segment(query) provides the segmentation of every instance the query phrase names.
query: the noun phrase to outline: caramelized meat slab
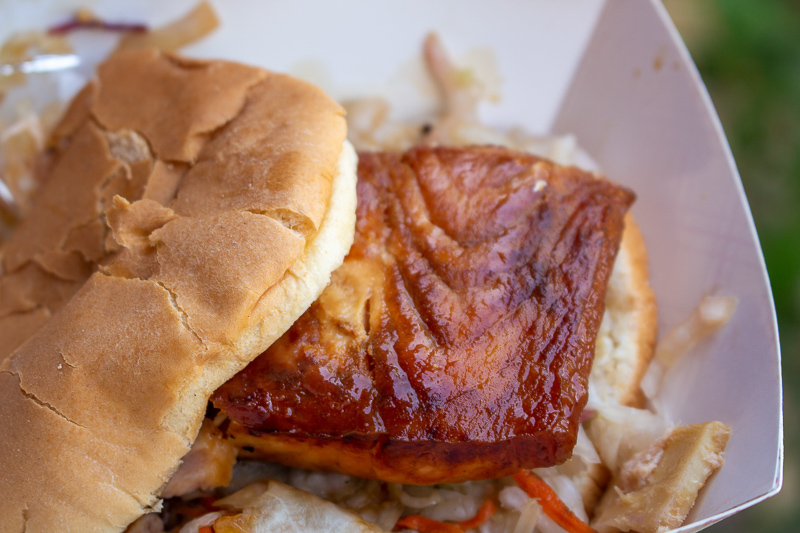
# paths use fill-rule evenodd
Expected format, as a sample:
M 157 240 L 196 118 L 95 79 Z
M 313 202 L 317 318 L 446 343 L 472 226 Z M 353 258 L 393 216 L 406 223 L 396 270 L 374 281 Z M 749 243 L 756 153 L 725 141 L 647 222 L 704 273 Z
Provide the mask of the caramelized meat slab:
M 405 483 L 428 484 L 505 476 L 523 468 L 552 466 L 568 459 L 576 440 L 607 283 L 623 229 L 623 216 L 633 199 L 632 192 L 572 167 L 561 167 L 536 157 L 493 147 L 445 148 L 417 147 L 403 154 L 369 153 L 360 154 L 356 241 L 324 293 L 279 341 L 214 394 L 213 403 L 230 417 L 229 436 L 254 456 L 287 464 Z

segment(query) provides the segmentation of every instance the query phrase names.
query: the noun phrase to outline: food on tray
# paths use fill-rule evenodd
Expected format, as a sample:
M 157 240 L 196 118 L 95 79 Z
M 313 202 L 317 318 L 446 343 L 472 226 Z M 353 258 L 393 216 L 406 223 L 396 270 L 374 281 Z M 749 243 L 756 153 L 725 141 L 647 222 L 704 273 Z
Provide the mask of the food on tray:
M 596 517 L 597 525 L 655 531 L 681 523 L 703 483 L 673 483 L 664 473 L 678 468 L 685 478 L 707 478 L 720 464 L 729 429 L 718 422 L 664 432 L 664 418 L 645 410 L 639 383 L 654 350 L 655 312 L 643 240 L 627 210 L 632 193 L 587 172 L 501 147 L 454 147 L 488 143 L 544 151 L 568 165 L 575 150 L 570 139 L 533 138 L 516 129 L 504 134 L 480 124 L 476 112 L 481 89 L 457 74 L 436 37 L 427 39 L 424 55 L 442 93 L 441 115 L 427 124 L 387 125 L 385 105 L 378 100 L 348 104 L 361 128 L 350 130 L 354 140 L 388 150 L 422 144 L 406 152 L 361 153 L 357 242 L 328 288 L 287 334 L 214 396 L 217 405 L 200 424 L 206 397 L 283 332 L 317 295 L 348 246 L 353 216 L 353 165 L 338 108 L 318 91 L 291 78 L 229 63 L 191 60 L 149 51 L 123 51 L 99 69 L 99 79 L 83 89 L 53 133 L 37 202 L 4 249 L 0 290 L 0 358 L 4 371 L 0 417 L 13 426 L 0 447 L 14 492 L 2 507 L 16 529 L 49 530 L 53 524 L 96 524 L 118 532 L 140 514 L 159 508 L 158 497 L 170 498 L 162 515 L 145 515 L 129 526 L 129 532 L 222 533 L 270 530 L 373 531 L 408 528 L 420 531 L 549 531 L 559 526 L 583 532 L 610 476 L 614 478 Z M 207 32 L 217 21 L 208 5 L 200 5 L 181 26 L 180 35 Z M 152 44 L 172 49 L 182 43 L 164 32 L 129 36 L 121 48 Z M 243 460 L 233 465 L 240 458 L 276 459 L 284 463 L 376 478 L 372 480 Z M 681 493 L 678 503 L 646 507 L 666 490 Z M 77 459 L 59 467 L 65 452 Z M 445 484 L 416 487 L 396 483 Z

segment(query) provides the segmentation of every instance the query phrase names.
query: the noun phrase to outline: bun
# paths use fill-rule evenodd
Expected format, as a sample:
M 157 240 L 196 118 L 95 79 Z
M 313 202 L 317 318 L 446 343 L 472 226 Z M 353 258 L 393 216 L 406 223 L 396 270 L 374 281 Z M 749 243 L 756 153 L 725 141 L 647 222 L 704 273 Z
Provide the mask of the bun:
M 351 245 L 355 221 L 355 153 L 347 142 L 343 110 L 317 88 L 286 76 L 228 62 L 191 60 L 152 51 L 120 52 L 99 68 L 98 79 L 80 93 L 54 135 L 55 163 L 30 215 L 2 250 L 0 333 L 17 326 L 22 316 L 32 337 L 19 336 L 5 343 L 0 377 L 0 494 L 1 531 L 120 531 L 139 516 L 160 506 L 158 494 L 196 438 L 210 393 L 278 338 L 319 294 Z

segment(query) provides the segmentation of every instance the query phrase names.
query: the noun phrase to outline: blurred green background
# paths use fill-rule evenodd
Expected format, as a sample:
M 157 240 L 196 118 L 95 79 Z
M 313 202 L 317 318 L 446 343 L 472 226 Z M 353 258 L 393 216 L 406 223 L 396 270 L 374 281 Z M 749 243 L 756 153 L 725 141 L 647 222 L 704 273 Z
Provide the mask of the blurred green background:
M 783 490 L 780 494 L 709 529 L 713 533 L 768 532 L 800 532 L 800 399 L 800 249 L 800 0 L 663 0 L 682 35 L 705 82 L 727 135 L 748 197 L 768 268 L 778 317 L 783 366 L 786 453 Z

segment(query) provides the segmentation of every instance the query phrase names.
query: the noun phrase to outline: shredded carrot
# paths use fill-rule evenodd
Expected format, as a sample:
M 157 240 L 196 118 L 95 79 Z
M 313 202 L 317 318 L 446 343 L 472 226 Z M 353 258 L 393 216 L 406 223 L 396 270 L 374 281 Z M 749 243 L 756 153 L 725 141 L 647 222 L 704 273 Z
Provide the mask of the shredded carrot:
M 214 533 L 214 529 L 212 527 L 208 526 L 204 526 L 204 527 L 199 528 L 198 533 Z
M 497 505 L 493 500 L 489 499 L 481 506 L 474 518 L 465 521 L 459 522 L 458 525 L 461 529 L 466 530 L 476 528 L 491 518 L 497 512 Z
M 418 531 L 420 533 L 462 533 L 466 530 L 476 528 L 492 517 L 497 510 L 497 504 L 492 500 L 487 500 L 481 507 L 475 516 L 471 519 L 453 524 L 439 521 L 418 515 L 409 515 L 399 520 L 395 525 L 394 530 L 410 529 Z
M 537 499 L 546 515 L 569 533 L 596 533 L 596 531 L 574 515 L 557 495 L 554 490 L 537 475 L 528 471 L 522 470 L 513 476 L 517 484 L 532 498 Z

